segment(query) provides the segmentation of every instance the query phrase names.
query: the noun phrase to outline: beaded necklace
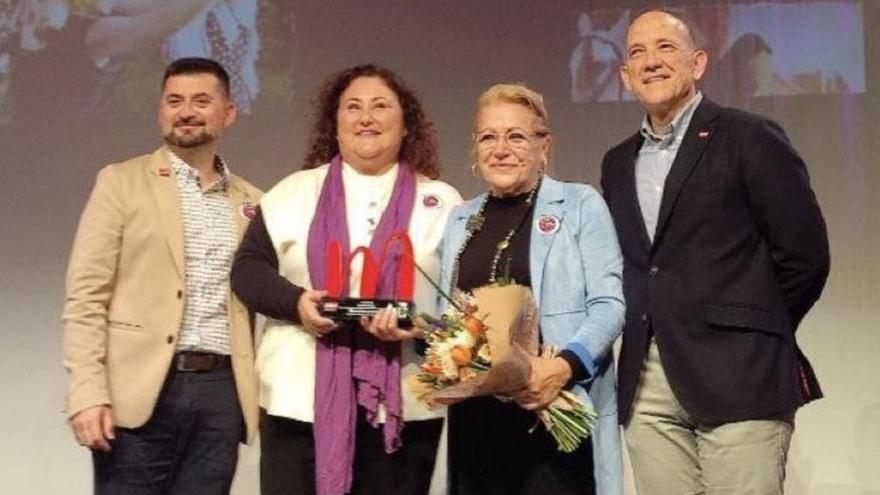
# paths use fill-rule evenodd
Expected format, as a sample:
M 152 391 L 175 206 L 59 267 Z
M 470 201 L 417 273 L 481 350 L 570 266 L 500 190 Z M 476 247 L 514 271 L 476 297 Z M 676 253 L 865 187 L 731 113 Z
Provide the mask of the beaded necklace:
M 490 267 L 489 284 L 497 283 L 497 271 L 499 262 L 504 251 L 510 246 L 510 242 L 513 237 L 521 228 L 531 213 L 533 201 L 541 184 L 541 179 L 536 184 L 530 191 L 525 203 L 527 206 L 520 219 L 496 245 L 496 249 Z M 470 216 L 467 221 L 465 229 L 465 235 L 460 248 L 456 254 L 453 261 L 452 284 L 451 286 L 454 290 L 458 285 L 460 262 L 460 258 L 472 238 L 477 232 L 481 231 L 485 223 L 486 219 L 484 215 L 484 211 L 490 195 L 488 193 L 480 206 L 477 212 Z

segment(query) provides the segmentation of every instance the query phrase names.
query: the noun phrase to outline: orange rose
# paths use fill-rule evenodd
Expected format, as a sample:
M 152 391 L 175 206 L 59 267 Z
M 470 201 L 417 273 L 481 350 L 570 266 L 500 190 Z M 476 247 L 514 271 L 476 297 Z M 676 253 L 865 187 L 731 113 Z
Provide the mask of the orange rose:
M 457 346 L 452 349 L 450 354 L 453 361 L 458 367 L 464 366 L 470 363 L 472 359 L 472 355 L 470 350 L 461 346 Z
M 442 374 L 442 367 L 436 361 L 432 360 L 427 360 L 429 361 L 424 362 L 421 367 L 424 372 L 430 375 L 438 376 Z
M 464 321 L 465 328 L 469 333 L 475 337 L 479 337 L 485 333 L 485 325 L 477 318 L 472 316 L 468 316 Z

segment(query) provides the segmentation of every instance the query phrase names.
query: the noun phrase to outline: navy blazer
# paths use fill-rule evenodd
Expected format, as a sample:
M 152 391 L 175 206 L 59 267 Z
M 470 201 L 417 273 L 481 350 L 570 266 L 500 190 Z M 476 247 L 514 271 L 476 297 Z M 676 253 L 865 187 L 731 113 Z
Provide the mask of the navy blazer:
M 779 125 L 763 117 L 719 106 L 704 98 L 695 112 L 665 184 L 654 241 L 650 241 L 637 199 L 634 169 L 642 138 L 638 133 L 607 152 L 602 165 L 602 187 L 616 226 L 624 258 L 624 292 L 628 306 L 619 366 L 619 416 L 622 424 L 628 419 L 651 335 L 655 337 L 670 386 L 686 411 L 700 423 L 715 424 L 761 418 L 787 413 L 822 395 L 810 365 L 797 346 L 795 332 L 801 320 L 820 295 L 830 267 L 826 227 L 809 181 L 806 168 Z

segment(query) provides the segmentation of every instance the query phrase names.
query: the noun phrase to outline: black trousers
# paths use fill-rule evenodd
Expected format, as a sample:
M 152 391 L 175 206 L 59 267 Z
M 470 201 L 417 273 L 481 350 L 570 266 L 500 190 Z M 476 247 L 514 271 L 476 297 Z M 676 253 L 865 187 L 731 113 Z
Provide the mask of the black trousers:
M 197 373 L 171 371 L 164 385 L 151 418 L 140 428 L 116 428 L 110 452 L 93 452 L 94 476 L 94 494 L 100 495 L 228 495 L 237 464 L 239 443 L 243 437 L 244 424 L 231 368 L 227 368 Z
M 356 426 L 356 435 L 352 494 L 377 495 L 419 495 L 428 493 L 438 444 L 443 423 L 442 419 L 405 422 L 402 434 L 402 447 L 392 455 L 385 454 L 381 429 L 371 427 L 359 410 Z M 261 484 L 261 495 L 306 495 L 315 494 L 315 453 L 312 424 L 262 413 L 261 420 L 261 460 L 260 464 Z
M 449 455 L 450 493 L 454 495 L 591 495 L 595 493 L 592 447 L 590 439 L 585 440 L 577 450 L 569 454 L 558 451 L 554 440 L 541 423 L 532 434 L 528 432 L 537 419 L 534 413 L 524 410 L 514 403 L 504 403 L 492 397 L 481 397 L 467 400 L 449 408 Z

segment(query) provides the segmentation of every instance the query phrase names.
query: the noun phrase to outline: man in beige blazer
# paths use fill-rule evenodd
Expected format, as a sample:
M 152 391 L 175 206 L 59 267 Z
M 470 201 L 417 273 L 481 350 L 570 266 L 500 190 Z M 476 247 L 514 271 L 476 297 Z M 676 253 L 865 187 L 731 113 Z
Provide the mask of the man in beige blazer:
M 218 137 L 235 121 L 235 106 L 229 94 L 229 77 L 220 64 L 204 58 L 186 58 L 170 63 L 163 78 L 159 122 L 165 144 L 158 151 L 102 168 L 80 221 L 69 263 L 64 311 L 64 363 L 69 376 L 66 410 L 77 441 L 93 451 L 96 494 L 227 494 L 235 471 L 239 441 L 252 439 L 257 426 L 257 391 L 253 360 L 252 317 L 229 289 L 228 274 L 235 251 L 261 193 L 244 179 L 232 174 L 217 154 Z

